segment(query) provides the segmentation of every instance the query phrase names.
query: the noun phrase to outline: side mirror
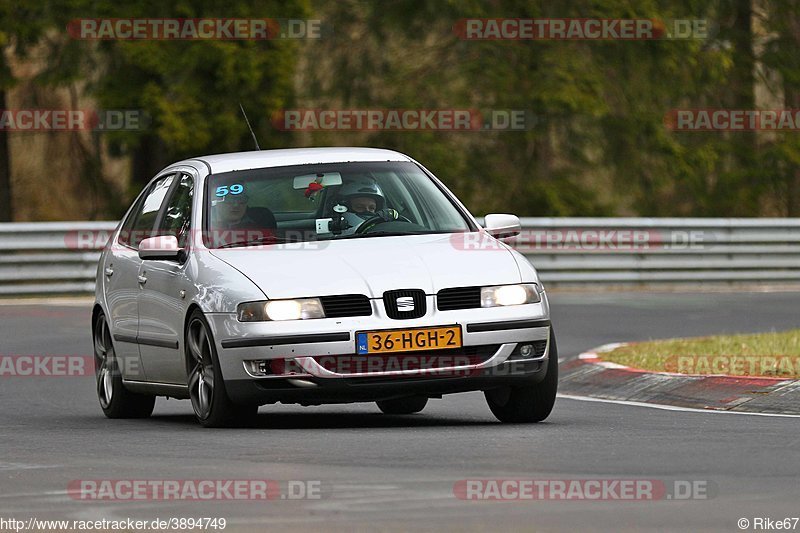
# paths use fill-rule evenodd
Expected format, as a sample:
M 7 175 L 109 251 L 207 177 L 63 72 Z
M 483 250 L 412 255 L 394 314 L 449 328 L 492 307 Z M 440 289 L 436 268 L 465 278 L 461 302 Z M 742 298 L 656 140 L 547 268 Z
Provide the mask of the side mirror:
M 487 214 L 484 219 L 484 224 L 486 232 L 498 239 L 512 237 L 520 234 L 521 230 L 521 223 L 517 216 L 509 214 Z
M 183 251 L 178 244 L 177 237 L 170 235 L 164 235 L 149 238 L 142 240 L 139 246 L 138 254 L 141 259 L 146 260 L 179 260 Z

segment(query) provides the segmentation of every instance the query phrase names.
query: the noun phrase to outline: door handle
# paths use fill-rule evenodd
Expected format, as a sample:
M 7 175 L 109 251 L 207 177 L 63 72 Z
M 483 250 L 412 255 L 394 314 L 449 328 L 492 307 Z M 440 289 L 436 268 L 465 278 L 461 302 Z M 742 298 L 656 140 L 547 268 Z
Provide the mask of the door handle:
M 104 271 L 105 275 L 109 277 L 113 275 L 114 271 L 113 268 L 109 267 L 106 267 Z
M 147 277 L 143 275 L 138 275 L 137 278 L 139 284 L 145 284 L 147 281 Z

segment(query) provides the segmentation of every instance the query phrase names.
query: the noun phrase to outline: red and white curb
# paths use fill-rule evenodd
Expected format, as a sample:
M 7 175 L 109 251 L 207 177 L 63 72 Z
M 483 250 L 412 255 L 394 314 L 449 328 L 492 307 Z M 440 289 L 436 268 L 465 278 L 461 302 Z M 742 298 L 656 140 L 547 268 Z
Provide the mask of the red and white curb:
M 800 415 L 800 380 L 772 377 L 735 376 L 716 374 L 686 374 L 671 372 L 657 372 L 639 369 L 603 360 L 602 355 L 631 343 L 611 343 L 583 352 L 576 358 L 565 361 L 560 365 L 560 397 L 684 411 L 717 412 L 795 417 Z
M 609 343 L 593 349 L 593 350 L 579 354 L 578 359 L 596 364 L 605 368 L 636 370 L 630 367 L 607 361 L 602 360 L 599 355 L 599 354 L 611 352 L 618 348 L 629 345 L 627 343 Z

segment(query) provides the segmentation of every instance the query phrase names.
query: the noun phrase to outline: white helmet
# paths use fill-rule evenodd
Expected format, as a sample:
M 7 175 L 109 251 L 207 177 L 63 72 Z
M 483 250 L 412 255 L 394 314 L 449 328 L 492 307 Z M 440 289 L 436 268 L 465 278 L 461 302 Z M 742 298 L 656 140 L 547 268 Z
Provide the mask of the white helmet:
M 337 194 L 337 200 L 351 209 L 350 200 L 357 197 L 368 197 L 374 199 L 376 203 L 376 210 L 380 210 L 384 208 L 386 203 L 385 197 L 382 192 L 381 188 L 373 178 L 365 177 L 358 177 L 353 180 L 348 182 L 341 186 Z

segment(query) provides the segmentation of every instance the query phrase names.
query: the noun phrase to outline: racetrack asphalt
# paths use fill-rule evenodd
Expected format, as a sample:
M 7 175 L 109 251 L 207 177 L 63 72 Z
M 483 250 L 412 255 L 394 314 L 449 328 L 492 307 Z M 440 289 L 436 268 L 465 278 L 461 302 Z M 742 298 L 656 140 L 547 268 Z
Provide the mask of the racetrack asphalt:
M 189 402 L 159 399 L 151 420 L 105 420 L 96 401 L 92 377 L 0 377 L 0 518 L 99 519 L 197 517 L 225 517 L 228 531 L 285 530 L 445 530 L 630 531 L 642 529 L 736 531 L 739 518 L 763 518 L 779 519 L 800 516 L 800 419 L 660 410 L 653 408 L 559 398 L 550 419 L 538 425 L 504 425 L 496 422 L 479 392 L 434 399 L 420 415 L 382 416 L 373 404 L 306 407 L 279 405 L 261 407 L 257 428 L 207 431 L 194 424 Z M 778 330 L 797 327 L 800 293 L 731 293 L 567 292 L 550 295 L 562 359 L 605 343 L 708 334 Z M 321 499 L 257 501 L 76 501 L 66 493 L 71 481 L 90 479 L 250 479 L 255 478 L 320 482 Z M 708 488 L 708 499 L 620 501 L 463 501 L 453 493 L 460 479 L 492 479 L 583 480 L 610 479 L 651 480 L 671 486 L 675 480 L 696 482 Z M 89 304 L 41 305 L 0 305 L 0 354 L 90 354 Z

